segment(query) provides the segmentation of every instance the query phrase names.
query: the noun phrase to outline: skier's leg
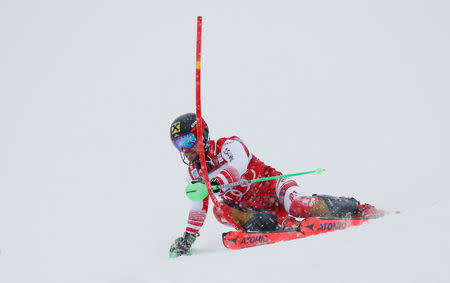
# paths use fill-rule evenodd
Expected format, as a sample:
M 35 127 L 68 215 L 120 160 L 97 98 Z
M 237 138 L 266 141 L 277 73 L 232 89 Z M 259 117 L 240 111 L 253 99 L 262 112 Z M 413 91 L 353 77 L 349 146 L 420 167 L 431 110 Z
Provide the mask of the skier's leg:
M 302 193 L 300 188 L 294 180 L 288 179 L 279 179 L 276 183 L 276 192 L 278 199 L 283 206 L 287 213 L 295 217 L 307 217 L 312 216 L 317 214 L 326 215 L 330 215 L 325 204 L 319 199 L 314 197 L 308 196 Z
M 331 216 L 331 213 L 329 209 L 324 200 L 314 196 L 308 196 L 301 193 L 298 186 L 294 186 L 286 189 L 286 194 L 284 198 L 284 207 L 289 214 L 295 217 L 300 217 L 325 216 Z
M 325 195 L 317 195 L 307 196 L 302 193 L 296 182 L 288 179 L 281 179 L 277 184 L 276 190 L 278 198 L 283 205 L 286 211 L 291 215 L 295 217 L 334 216 L 332 217 L 354 217 L 357 213 L 357 209 L 359 206 L 359 202 L 353 198 L 347 198 L 341 197 L 341 198 Z
M 362 217 L 370 217 L 383 215 L 385 212 L 377 209 L 373 206 L 369 204 L 362 204 L 354 198 L 344 197 L 337 197 L 326 195 L 319 195 L 313 194 L 313 196 L 321 199 L 326 205 L 330 212 L 331 216 L 344 218 L 349 217 L 359 218 Z
M 351 217 L 355 216 L 359 203 L 356 199 L 352 198 L 342 197 L 337 197 L 326 195 L 319 195 L 313 194 L 313 197 L 317 197 L 321 199 L 329 210 L 331 216 L 338 217 Z
M 220 223 L 231 226 L 226 220 L 224 214 L 229 216 L 240 226 L 247 231 L 274 231 L 278 230 L 278 218 L 276 215 L 269 212 L 254 208 L 244 208 L 236 205 L 232 203 L 221 203 L 221 208 L 214 207 L 214 214 Z
M 278 230 L 278 218 L 276 215 L 266 212 L 254 212 L 248 220 L 241 226 L 247 231 L 274 231 Z M 243 213 L 237 210 L 235 210 L 240 212 L 237 213 Z

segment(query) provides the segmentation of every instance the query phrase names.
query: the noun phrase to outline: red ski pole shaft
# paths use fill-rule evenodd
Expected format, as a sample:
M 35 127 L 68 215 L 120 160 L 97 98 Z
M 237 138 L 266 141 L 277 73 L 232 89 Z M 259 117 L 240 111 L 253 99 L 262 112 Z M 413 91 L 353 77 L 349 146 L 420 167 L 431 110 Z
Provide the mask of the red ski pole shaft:
M 197 21 L 197 30 L 196 71 L 196 102 L 197 134 L 197 138 L 199 145 L 199 154 L 201 165 L 202 175 L 206 185 L 208 192 L 208 194 L 216 207 L 219 209 L 221 208 L 220 204 L 216 198 L 211 187 L 206 165 L 203 138 L 203 132 L 202 130 L 204 126 L 201 114 L 201 49 L 202 22 L 202 16 L 198 16 Z M 223 214 L 228 223 L 232 226 L 239 231 L 244 231 L 229 215 Z

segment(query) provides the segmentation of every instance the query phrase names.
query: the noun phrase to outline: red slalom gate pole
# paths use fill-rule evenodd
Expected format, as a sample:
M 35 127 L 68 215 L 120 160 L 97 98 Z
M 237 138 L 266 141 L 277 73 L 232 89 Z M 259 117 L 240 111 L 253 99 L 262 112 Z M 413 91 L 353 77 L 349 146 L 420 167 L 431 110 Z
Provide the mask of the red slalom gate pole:
M 201 118 L 201 79 L 201 46 L 202 24 L 202 17 L 198 15 L 197 20 L 197 32 L 196 55 L 196 103 L 197 135 L 197 139 L 199 143 L 199 154 L 201 165 L 202 174 L 210 197 L 214 204 L 218 209 L 222 209 L 221 208 L 220 204 L 214 194 L 211 187 L 206 165 L 205 156 L 203 137 L 203 122 Z M 225 219 L 236 229 L 239 231 L 244 231 L 229 215 L 224 214 Z

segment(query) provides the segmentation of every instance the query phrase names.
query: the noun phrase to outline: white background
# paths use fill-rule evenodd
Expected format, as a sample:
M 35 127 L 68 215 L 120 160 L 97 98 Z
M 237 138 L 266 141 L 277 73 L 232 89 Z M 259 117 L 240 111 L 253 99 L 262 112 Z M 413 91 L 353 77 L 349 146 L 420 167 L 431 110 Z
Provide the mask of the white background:
M 449 282 L 450 246 L 448 242 L 450 146 L 450 5 L 448 1 L 70 1 L 15 1 L 1 0 L 0 10 L 0 282 L 251 282 Z M 209 125 L 212 138 L 239 135 L 257 157 L 286 174 L 323 167 L 328 170 L 325 175 L 297 178 L 305 192 L 350 196 L 386 209 L 400 209 L 402 214 L 381 219 L 368 225 L 306 239 L 239 251 L 226 250 L 221 243 L 221 233 L 228 230 L 209 215 L 197 243 L 195 256 L 168 259 L 170 242 L 183 233 L 190 204 L 184 195 L 185 167 L 169 139 L 169 124 L 180 114 L 194 111 L 195 87 L 194 81 L 196 17 L 204 15 L 202 78 L 203 114 Z

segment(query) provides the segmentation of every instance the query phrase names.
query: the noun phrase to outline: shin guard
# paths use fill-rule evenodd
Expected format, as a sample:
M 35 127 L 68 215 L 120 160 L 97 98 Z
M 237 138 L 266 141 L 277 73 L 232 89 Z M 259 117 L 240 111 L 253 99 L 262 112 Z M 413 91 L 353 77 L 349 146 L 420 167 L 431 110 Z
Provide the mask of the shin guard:
M 270 213 L 264 212 L 257 212 L 252 214 L 251 218 L 242 226 L 246 231 L 260 231 L 258 232 L 276 231 L 278 228 L 278 217 L 275 215 Z
M 226 214 L 230 216 L 240 226 L 247 231 L 256 231 L 260 232 L 275 231 L 280 228 L 278 223 L 279 221 L 278 216 L 269 212 L 257 209 L 243 208 L 233 204 L 229 203 L 220 203 L 221 208 L 214 207 L 213 211 L 215 216 L 219 222 L 226 225 L 231 226 L 226 220 L 223 215 Z
M 355 215 L 359 202 L 353 198 L 337 197 L 326 195 L 317 195 L 315 194 L 312 196 L 322 199 L 328 207 L 330 212 L 331 216 L 341 218 L 352 217 Z

